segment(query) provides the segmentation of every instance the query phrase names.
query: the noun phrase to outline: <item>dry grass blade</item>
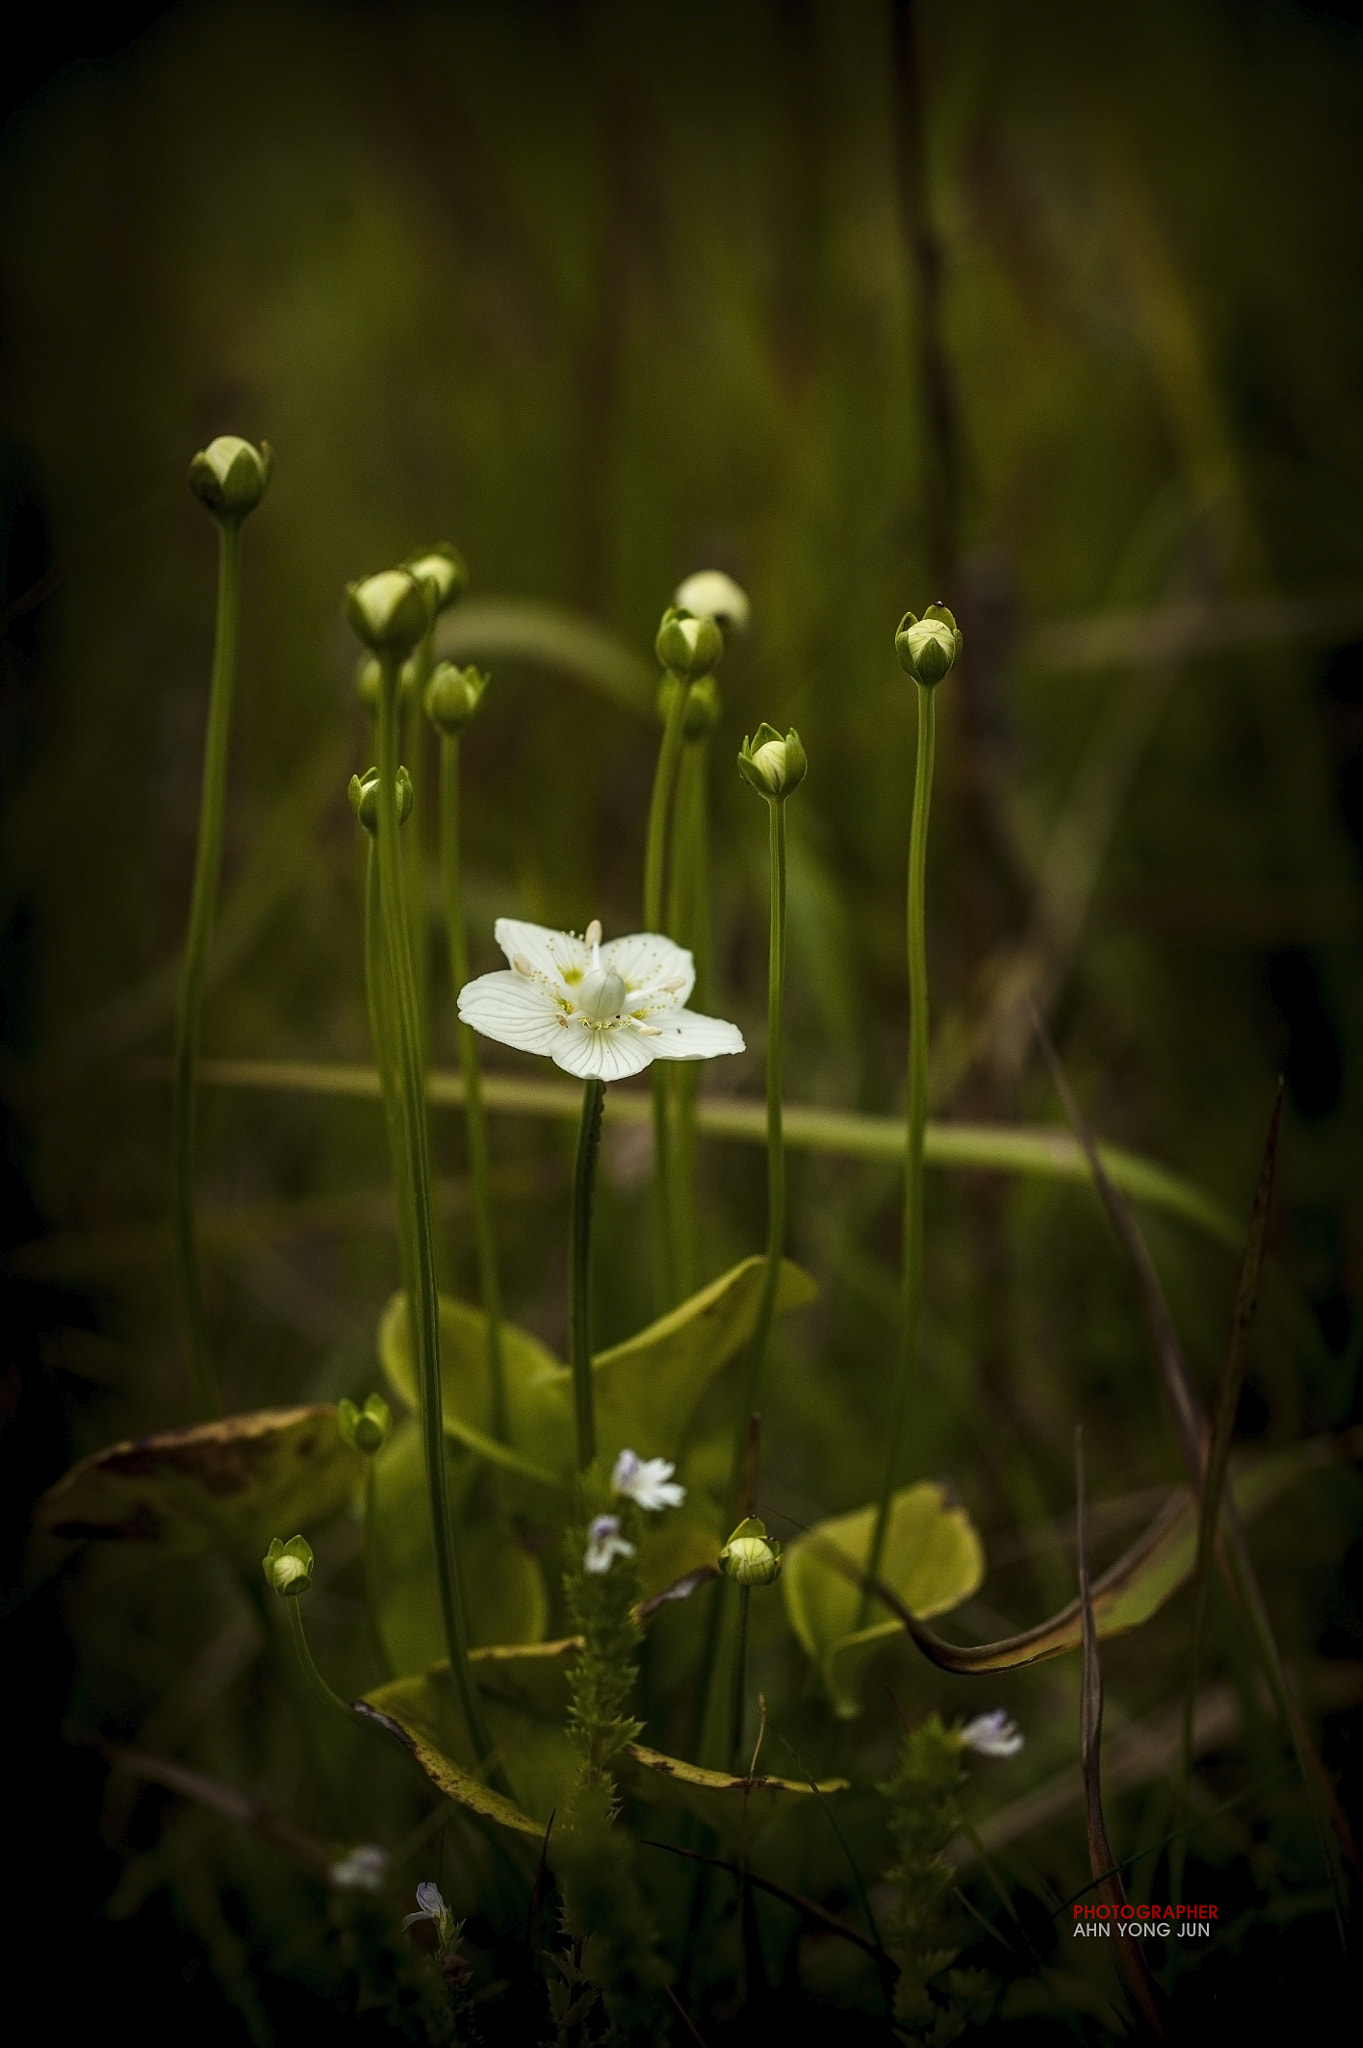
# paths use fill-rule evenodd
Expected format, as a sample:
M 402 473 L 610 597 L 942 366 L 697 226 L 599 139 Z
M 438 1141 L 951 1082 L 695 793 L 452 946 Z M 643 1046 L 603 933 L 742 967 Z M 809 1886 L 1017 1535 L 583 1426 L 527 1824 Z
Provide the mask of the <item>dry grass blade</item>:
M 1218 1551 L 1218 1562 L 1238 1616 L 1264 1672 L 1278 1710 L 1289 1731 L 1308 1796 L 1328 1878 L 1341 1944 L 1346 1947 L 1347 1900 L 1331 1834 L 1357 1872 L 1358 1851 L 1288 1678 L 1238 1516 L 1228 1501 L 1225 1515 L 1226 1543 Z M 1096 1145 L 1066 1079 L 1057 1052 L 1039 1015 L 1033 1010 L 1033 1023 L 1061 1098 L 1116 1233 L 1132 1260 L 1181 1450 L 1193 1489 L 1201 1498 L 1211 1440 L 1211 1428 L 1197 1398 L 1154 1267 L 1130 1209 L 1105 1170 Z
M 1101 1799 L 1100 1760 L 1103 1699 L 1101 1671 L 1088 1570 L 1082 1428 L 1075 1427 L 1076 1527 L 1079 1591 L 1083 1628 L 1083 1655 L 1080 1733 L 1090 1867 L 1100 1899 L 1112 1907 L 1115 1920 L 1126 1903 L 1126 1895 L 1106 1828 Z M 1123 1936 L 1119 1920 L 1117 1952 L 1119 1963 L 1134 2001 L 1156 2038 L 1165 2039 L 1155 1986 L 1146 1966 L 1140 1944 Z
M 1180 1831 L 1185 1817 L 1192 1763 L 1194 1707 L 1200 1678 L 1201 1648 L 1212 1561 L 1234 1425 L 1245 1375 L 1250 1336 L 1256 1316 L 1274 1182 L 1284 1085 L 1279 1079 L 1240 1269 L 1227 1353 L 1214 1404 L 1210 1442 L 1200 1504 L 1197 1555 L 1193 1574 L 1189 1662 L 1175 1816 L 1176 1841 L 1171 1860 L 1171 1891 L 1176 1900 L 1181 1894 L 1185 1841 Z

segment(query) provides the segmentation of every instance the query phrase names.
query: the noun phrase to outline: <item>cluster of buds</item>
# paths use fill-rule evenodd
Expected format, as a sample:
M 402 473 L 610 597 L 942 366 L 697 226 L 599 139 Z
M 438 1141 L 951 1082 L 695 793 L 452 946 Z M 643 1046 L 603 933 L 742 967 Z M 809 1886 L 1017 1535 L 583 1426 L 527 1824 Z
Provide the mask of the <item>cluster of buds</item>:
M 238 524 L 254 510 L 263 496 L 272 472 L 273 456 L 269 443 L 263 442 L 257 447 L 237 436 L 229 435 L 218 437 L 191 459 L 189 478 L 191 490 L 218 520 L 226 524 Z
M 379 775 L 377 767 L 370 767 L 361 775 L 352 775 L 348 788 L 349 802 L 356 819 L 371 836 L 377 836 L 379 828 Z M 414 798 L 413 786 L 407 769 L 400 766 L 397 772 L 396 784 L 398 824 L 405 823 L 412 810 Z
M 895 634 L 896 655 L 903 670 L 922 686 L 932 688 L 947 675 L 959 659 L 962 651 L 963 638 L 951 611 L 942 605 L 935 604 L 928 607 L 920 620 L 913 612 L 906 612 Z

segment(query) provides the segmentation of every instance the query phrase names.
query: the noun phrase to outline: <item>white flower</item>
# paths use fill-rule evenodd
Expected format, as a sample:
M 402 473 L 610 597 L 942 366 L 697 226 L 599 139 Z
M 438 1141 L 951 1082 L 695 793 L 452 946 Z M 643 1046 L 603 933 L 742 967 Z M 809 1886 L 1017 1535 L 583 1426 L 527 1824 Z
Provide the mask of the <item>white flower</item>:
M 962 1746 L 973 1750 L 982 1755 L 999 1758 L 1009 1757 L 1019 1752 L 1024 1744 L 1023 1734 L 1005 1712 L 1000 1709 L 976 1716 L 960 1728 L 958 1733 Z
M 375 1844 L 358 1844 L 331 1863 L 328 1875 L 331 1883 L 337 1888 L 379 1893 L 384 1889 L 391 1861 L 387 1851 Z
M 418 1910 L 405 1916 L 401 1926 L 405 1929 L 422 1920 L 433 1922 L 443 1939 L 447 1924 L 452 1923 L 452 1917 L 440 1891 L 435 1883 L 428 1881 L 417 1885 L 416 1892 Z
M 635 934 L 601 944 L 601 926 L 594 920 L 583 938 L 513 919 L 498 919 L 494 934 L 511 967 L 476 978 L 460 991 L 458 1006 L 461 1019 L 483 1034 L 518 1049 L 549 1056 L 561 1068 L 581 1078 L 613 1081 L 638 1073 L 656 1059 L 697 1060 L 744 1051 L 744 1038 L 733 1024 L 687 1011 L 684 1006 L 695 980 L 692 954 L 658 934 Z
M 619 1518 L 607 1514 L 594 1518 L 588 1529 L 588 1543 L 583 1562 L 584 1571 L 596 1574 L 607 1574 L 616 1557 L 634 1556 L 636 1545 L 621 1536 Z
M 686 1487 L 672 1480 L 675 1464 L 662 1458 L 642 1460 L 630 1449 L 620 1451 L 613 1469 L 611 1484 L 613 1493 L 630 1498 L 645 1510 L 656 1511 L 668 1507 L 681 1505 L 685 1498 Z

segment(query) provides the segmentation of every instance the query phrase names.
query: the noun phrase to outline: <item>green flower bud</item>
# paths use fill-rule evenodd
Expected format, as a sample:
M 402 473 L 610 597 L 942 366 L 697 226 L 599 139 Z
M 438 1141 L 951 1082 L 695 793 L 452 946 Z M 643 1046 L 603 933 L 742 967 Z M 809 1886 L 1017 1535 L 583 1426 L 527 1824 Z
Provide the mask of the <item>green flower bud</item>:
M 434 613 L 430 584 L 418 580 L 407 568 L 384 571 L 347 586 L 347 618 L 360 640 L 376 655 L 402 659 L 411 654 L 430 626 Z
M 350 805 L 357 820 L 372 836 L 377 836 L 379 825 L 378 805 L 379 783 L 377 767 L 370 767 L 362 775 L 352 775 L 348 788 Z M 403 824 L 411 814 L 414 798 L 413 786 L 407 768 L 399 766 L 397 777 L 398 823 Z
M 749 621 L 751 608 L 747 595 L 734 580 L 722 572 L 711 570 L 694 573 L 681 583 L 674 594 L 674 605 L 693 614 L 712 617 L 720 627 L 726 641 L 732 636 L 745 630 Z
M 262 1565 L 267 1581 L 273 1590 L 282 1597 L 296 1597 L 310 1589 L 314 1564 L 314 1556 L 311 1547 L 302 1535 L 297 1535 L 285 1543 L 277 1537 L 273 1539 Z
M 703 677 L 693 685 L 687 685 L 684 679 L 670 673 L 663 676 L 658 689 L 657 705 L 660 721 L 666 724 L 678 692 L 685 692 L 686 698 L 683 716 L 682 731 L 684 741 L 695 742 L 704 739 L 713 731 L 720 714 L 720 701 L 716 680 L 712 675 Z
M 426 688 L 424 706 L 428 717 L 444 734 L 455 735 L 462 731 L 476 713 L 491 677 L 472 666 L 461 668 L 449 662 L 442 662 L 435 669 Z
M 352 1401 L 344 1398 L 338 1403 L 338 1425 L 344 1441 L 353 1448 L 367 1456 L 375 1455 L 388 1440 L 392 1431 L 392 1415 L 388 1403 L 378 1393 L 371 1393 L 362 1408 Z
M 356 670 L 356 691 L 362 703 L 372 714 L 376 715 L 382 674 L 382 666 L 376 655 L 363 656 Z M 403 662 L 399 674 L 399 701 L 404 704 L 409 700 L 416 680 L 417 664 L 414 659 Z
M 782 803 L 803 780 L 807 772 L 807 758 L 798 734 L 792 729 L 782 738 L 776 729 L 764 721 L 750 740 L 746 738 L 738 756 L 738 769 L 743 776 L 764 798 Z
M 770 1585 L 778 1578 L 782 1567 L 781 1546 L 776 1539 L 768 1535 L 764 1524 L 760 1519 L 748 1518 L 738 1525 L 719 1554 L 718 1562 L 721 1570 L 738 1584 L 745 1587 Z
M 460 553 L 450 543 L 442 542 L 419 555 L 408 558 L 402 566 L 416 578 L 426 584 L 431 593 L 433 613 L 438 616 L 457 602 L 468 582 L 467 567 Z
M 269 444 L 263 441 L 258 448 L 235 435 L 219 436 L 206 449 L 193 456 L 189 471 L 190 488 L 217 518 L 239 522 L 251 512 L 262 498 L 272 472 L 273 456 Z
M 668 671 L 690 682 L 709 674 L 723 656 L 724 636 L 714 618 L 706 615 L 697 616 L 685 610 L 673 607 L 665 612 L 655 640 L 655 651 L 659 660 Z
M 952 668 L 960 657 L 964 640 L 950 609 L 936 604 L 928 607 L 921 621 L 911 612 L 906 612 L 895 635 L 896 654 L 902 668 L 918 682 L 928 687 L 935 686 Z

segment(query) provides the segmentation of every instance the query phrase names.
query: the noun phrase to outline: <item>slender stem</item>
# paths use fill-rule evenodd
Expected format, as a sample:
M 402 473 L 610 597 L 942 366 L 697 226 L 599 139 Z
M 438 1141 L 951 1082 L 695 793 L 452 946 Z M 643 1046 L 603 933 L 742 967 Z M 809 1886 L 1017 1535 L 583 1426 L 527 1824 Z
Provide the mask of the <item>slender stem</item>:
M 744 1585 L 739 1588 L 739 1612 L 737 1653 L 734 1666 L 734 1683 L 730 1740 L 730 1769 L 736 1775 L 742 1766 L 748 1659 L 748 1633 L 751 1587 Z
M 692 951 L 695 967 L 693 1006 L 704 1012 L 708 1006 L 709 971 L 707 785 L 708 741 L 704 737 L 683 744 L 673 819 L 672 856 L 668 895 L 668 934 Z M 673 1113 L 671 1166 L 672 1181 L 671 1200 L 675 1249 L 675 1284 L 680 1298 L 688 1298 L 696 1286 L 696 1123 L 700 1063 L 680 1063 L 666 1082 Z
M 394 998 L 384 935 L 380 893 L 378 843 L 366 834 L 366 863 L 364 945 L 367 1002 L 395 1183 L 400 1279 L 410 1302 L 414 1295 L 415 1277 L 410 1198 L 411 1172 L 407 1154 L 400 1079 L 394 1032 Z
M 664 914 L 664 868 L 668 821 L 681 751 L 689 683 L 674 677 L 654 778 L 647 829 L 644 886 L 644 929 L 661 933 Z M 654 1257 L 656 1304 L 660 1312 L 673 1306 L 677 1298 L 676 1244 L 673 1208 L 674 1178 L 672 1165 L 670 1084 L 667 1063 L 654 1062 L 651 1073 L 654 1150 Z
M 929 1015 L 926 938 L 926 856 L 935 741 L 935 697 L 934 688 L 917 683 L 918 740 L 908 874 L 907 937 L 910 1015 L 903 1249 L 903 1308 L 894 1405 L 888 1452 L 866 1571 L 868 1580 L 880 1575 L 893 1492 L 900 1479 L 911 1380 L 916 1360 L 923 1262 L 923 1165 L 926 1122 Z M 870 1602 L 869 1591 L 863 1587 L 858 1626 L 864 1625 Z
M 782 1097 L 782 1036 L 785 963 L 786 855 L 785 804 L 769 800 L 769 865 L 770 887 L 768 1001 L 766 1075 L 766 1123 L 768 1174 L 768 1221 L 765 1268 L 752 1337 L 745 1351 L 731 1471 L 730 1496 L 731 1520 L 737 1513 L 751 1418 L 761 1407 L 761 1378 L 774 1310 L 784 1249 L 786 1197 Z
M 423 1072 L 429 1067 L 431 1044 L 431 977 L 428 906 L 423 838 L 424 807 L 422 800 L 428 722 L 424 710 L 424 691 L 433 663 L 433 625 L 418 645 L 411 662 L 412 683 L 405 697 L 406 711 L 405 730 L 402 735 L 403 759 L 413 784 L 415 810 L 403 837 L 407 907 L 410 929 L 419 1050 Z
M 365 1472 L 363 1518 L 363 1568 L 367 1619 L 372 1651 L 381 1674 L 386 1679 L 391 1679 L 394 1674 L 383 1631 L 380 1610 L 376 1504 L 377 1500 L 376 1457 L 370 1454 L 365 1460 Z
M 214 649 L 202 783 L 198 842 L 188 930 L 179 986 L 175 1025 L 172 1159 L 172 1211 L 188 1338 L 191 1396 L 196 1416 L 205 1421 L 220 1413 L 221 1402 L 209 1346 L 196 1236 L 192 1180 L 195 1114 L 195 1062 L 200 1036 L 202 988 L 220 876 L 232 699 L 238 655 L 241 583 L 241 521 L 219 519 L 219 560 Z
M 605 1082 L 591 1079 L 585 1082 L 572 1189 L 570 1285 L 570 1362 L 573 1378 L 578 1470 L 584 1472 L 596 1456 L 590 1308 L 590 1244 L 595 1172 L 605 1096 Z
M 302 1620 L 301 1595 L 287 1598 L 294 1643 L 301 1668 L 311 1691 L 329 1709 L 340 1713 L 352 1724 L 355 1718 L 346 1702 L 331 1688 L 318 1669 L 307 1643 Z
M 466 1132 L 481 1299 L 485 1317 L 491 1433 L 499 1442 L 508 1440 L 508 1412 L 502 1337 L 502 1308 L 491 1199 L 488 1140 L 482 1098 L 480 1061 L 474 1031 L 460 1021 L 457 1025 L 459 1059 L 464 1086 Z M 461 885 L 459 735 L 442 733 L 440 757 L 440 851 L 449 962 L 454 998 L 468 979 L 467 945 Z
M 440 1605 L 451 1674 L 470 1741 L 481 1764 L 487 1767 L 493 1748 L 471 1677 L 446 1472 L 439 1348 L 439 1305 L 434 1261 L 427 1126 L 399 831 L 397 786 L 399 665 L 387 656 L 381 662 L 378 727 L 378 860 L 382 919 L 391 979 L 405 1156 L 393 1158 L 400 1207 L 403 1201 L 402 1176 L 406 1171 L 410 1209 L 414 1286 L 409 1301 L 420 1394 L 421 1424 Z

